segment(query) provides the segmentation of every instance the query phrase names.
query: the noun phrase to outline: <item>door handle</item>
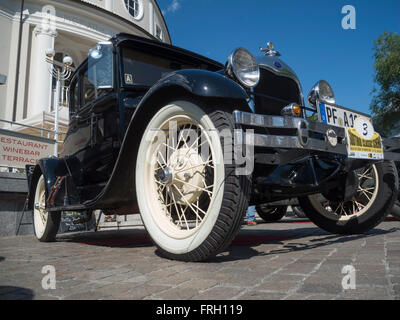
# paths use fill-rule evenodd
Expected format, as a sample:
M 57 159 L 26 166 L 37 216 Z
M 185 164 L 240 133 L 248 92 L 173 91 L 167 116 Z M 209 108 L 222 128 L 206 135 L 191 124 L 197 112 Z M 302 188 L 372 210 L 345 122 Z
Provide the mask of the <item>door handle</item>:
M 71 120 L 80 120 L 82 117 L 81 116 L 77 114 L 73 114 L 71 117 Z

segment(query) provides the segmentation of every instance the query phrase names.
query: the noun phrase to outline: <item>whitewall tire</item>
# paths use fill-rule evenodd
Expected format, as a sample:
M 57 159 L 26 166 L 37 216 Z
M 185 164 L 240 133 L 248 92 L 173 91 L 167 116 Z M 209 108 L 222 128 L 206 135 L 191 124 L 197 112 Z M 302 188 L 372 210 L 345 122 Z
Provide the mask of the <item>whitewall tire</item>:
M 59 228 L 61 217 L 61 212 L 49 212 L 45 210 L 46 193 L 45 190 L 45 180 L 42 174 L 37 182 L 34 195 L 33 212 L 33 222 L 34 232 L 38 240 L 42 242 L 47 242 L 54 241 Z
M 212 257 L 226 248 L 237 233 L 247 206 L 250 183 L 248 176 L 235 176 L 235 164 L 225 164 L 222 145 L 218 132 L 224 129 L 233 130 L 231 115 L 223 111 L 205 112 L 206 108 L 199 102 L 183 100 L 173 102 L 163 107 L 153 116 L 144 133 L 139 147 L 136 165 L 136 191 L 139 208 L 144 225 L 163 256 L 172 259 L 187 261 L 199 261 Z

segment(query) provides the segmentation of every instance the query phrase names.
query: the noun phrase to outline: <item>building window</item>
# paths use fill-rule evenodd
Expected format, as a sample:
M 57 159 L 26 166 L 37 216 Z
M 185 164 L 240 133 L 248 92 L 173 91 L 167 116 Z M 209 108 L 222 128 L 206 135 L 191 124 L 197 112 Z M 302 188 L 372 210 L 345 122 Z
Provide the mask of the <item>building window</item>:
M 124 0 L 125 4 L 126 7 L 129 13 L 133 18 L 138 20 L 142 18 L 143 14 L 143 10 L 142 8 L 141 1 L 139 0 Z
M 156 37 L 160 40 L 162 40 L 162 31 L 160 27 L 161 26 L 156 25 Z

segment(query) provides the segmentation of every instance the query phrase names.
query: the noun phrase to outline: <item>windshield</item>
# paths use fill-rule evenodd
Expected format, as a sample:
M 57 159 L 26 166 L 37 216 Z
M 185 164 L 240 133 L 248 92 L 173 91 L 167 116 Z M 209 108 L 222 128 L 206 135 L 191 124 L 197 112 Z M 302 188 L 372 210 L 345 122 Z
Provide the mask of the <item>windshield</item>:
M 159 80 L 173 71 L 184 69 L 192 69 L 205 68 L 208 66 L 201 64 L 197 64 L 179 60 L 175 58 L 171 58 L 153 53 L 148 53 L 144 51 L 140 51 L 129 47 L 124 47 L 122 50 L 123 78 L 124 84 L 129 85 L 135 85 L 151 87 Z

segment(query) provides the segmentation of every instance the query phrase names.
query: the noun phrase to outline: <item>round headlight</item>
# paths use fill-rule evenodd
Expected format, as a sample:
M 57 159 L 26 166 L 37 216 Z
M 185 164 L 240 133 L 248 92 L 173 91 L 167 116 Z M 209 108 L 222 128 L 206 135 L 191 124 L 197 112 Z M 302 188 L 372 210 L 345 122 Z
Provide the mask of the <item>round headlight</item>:
M 317 82 L 311 90 L 308 96 L 307 100 L 310 105 L 316 107 L 317 101 L 328 104 L 333 105 L 336 103 L 334 94 L 333 90 L 327 81 L 323 80 Z
M 226 67 L 228 75 L 233 76 L 243 85 L 249 88 L 253 88 L 258 84 L 260 77 L 260 71 L 259 66 L 255 58 L 250 52 L 242 48 L 237 49 L 229 56 Z

